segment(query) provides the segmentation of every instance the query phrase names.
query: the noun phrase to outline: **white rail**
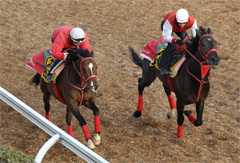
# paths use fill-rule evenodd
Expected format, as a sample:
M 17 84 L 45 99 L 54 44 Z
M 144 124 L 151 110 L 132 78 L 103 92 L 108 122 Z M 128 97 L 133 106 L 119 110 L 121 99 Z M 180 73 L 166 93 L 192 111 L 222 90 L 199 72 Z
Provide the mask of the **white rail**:
M 24 103 L 11 94 L 3 88 L 0 85 L 0 97 L 2 100 L 24 116 L 36 125 L 47 133 L 52 137 L 49 141 L 44 144 L 38 153 L 35 159 L 36 162 L 41 162 L 42 159 L 44 155 L 56 142 L 60 142 L 61 143 L 84 160 L 88 162 L 104 163 L 108 163 L 108 161 L 107 161 L 97 154 L 81 143 L 72 137 L 42 116 Z

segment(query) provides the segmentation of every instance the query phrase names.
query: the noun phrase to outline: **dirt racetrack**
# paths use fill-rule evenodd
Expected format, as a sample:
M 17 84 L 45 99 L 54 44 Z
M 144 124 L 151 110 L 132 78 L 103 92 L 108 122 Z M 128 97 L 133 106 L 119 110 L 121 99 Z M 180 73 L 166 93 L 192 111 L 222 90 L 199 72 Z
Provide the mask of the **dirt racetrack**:
M 98 77 L 101 96 L 97 98 L 96 103 L 100 110 L 102 127 L 102 144 L 93 150 L 111 163 L 124 162 L 231 162 L 239 162 L 240 158 L 240 109 L 239 85 L 240 75 L 239 48 L 240 0 L 234 0 L 167 0 L 163 1 L 153 0 L 71 0 L 67 1 L 61 0 L 54 1 L 42 0 L 0 0 L 1 8 L 1 52 L 0 56 L 1 69 L 0 86 L 7 90 L 22 101 L 44 116 L 42 96 L 39 87 L 30 86 L 28 82 L 36 72 L 25 66 L 32 56 L 38 52 L 51 47 L 51 35 L 54 29 L 63 25 L 80 26 L 88 34 L 98 67 Z M 137 81 L 141 74 L 141 70 L 130 61 L 128 48 L 129 44 L 139 53 L 148 41 L 159 39 L 161 37 L 160 26 L 164 14 L 182 7 L 188 8 L 190 14 L 197 19 L 198 24 L 212 29 L 214 38 L 218 41 L 218 53 L 221 58 L 221 62 L 218 68 L 212 71 L 211 89 L 209 96 L 205 102 L 205 109 L 203 117 L 203 125 L 195 128 L 185 117 L 184 128 L 184 137 L 179 139 L 176 135 L 177 127 L 176 117 L 168 120 L 166 115 L 169 108 L 168 102 L 160 81 L 156 80 L 151 86 L 145 89 L 144 98 L 144 110 L 141 118 L 135 119 L 132 115 L 136 108 L 138 95 L 137 86 Z M 1 144 L 9 145 L 15 149 L 35 157 L 41 146 L 51 137 L 5 103 L 1 101 Z M 44 157 L 43 162 L 85 162 L 58 142 Z M 65 121 L 65 106 L 52 97 L 51 121 L 66 132 L 67 128 Z M 90 132 L 94 134 L 93 115 L 89 109 L 82 107 L 80 111 L 86 119 Z M 73 117 L 73 133 L 75 138 L 86 145 L 82 131 L 76 119 Z M 185 108 L 193 110 L 195 115 L 195 105 L 190 105 Z

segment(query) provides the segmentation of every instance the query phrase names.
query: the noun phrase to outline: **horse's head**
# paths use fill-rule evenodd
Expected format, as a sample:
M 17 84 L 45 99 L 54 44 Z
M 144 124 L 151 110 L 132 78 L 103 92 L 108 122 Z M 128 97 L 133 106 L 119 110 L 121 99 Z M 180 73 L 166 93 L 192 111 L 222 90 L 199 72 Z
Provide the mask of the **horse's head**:
M 81 79 L 81 86 L 82 88 L 89 87 L 91 91 L 96 92 L 99 86 L 98 87 L 97 76 L 97 65 L 94 59 L 88 50 L 83 50 L 82 48 L 76 50 L 76 55 L 73 55 L 69 57 L 76 61 L 75 62 L 73 65 L 75 69 L 78 73 Z
M 213 38 L 212 33 L 210 28 L 209 27 L 207 31 L 201 26 L 200 25 L 200 29 L 201 30 L 197 31 L 198 42 L 198 46 L 199 52 L 204 61 L 214 69 L 215 68 L 218 66 L 220 59 L 220 58 L 217 53 L 217 41 Z

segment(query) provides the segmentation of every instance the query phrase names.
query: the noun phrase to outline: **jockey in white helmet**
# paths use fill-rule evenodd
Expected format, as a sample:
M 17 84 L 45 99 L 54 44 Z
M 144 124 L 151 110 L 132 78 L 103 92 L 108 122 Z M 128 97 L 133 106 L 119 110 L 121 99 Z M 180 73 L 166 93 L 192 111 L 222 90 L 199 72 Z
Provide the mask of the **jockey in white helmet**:
M 91 54 L 91 49 L 87 34 L 80 28 L 78 27 L 66 26 L 62 26 L 54 30 L 54 31 L 52 35 L 52 55 L 55 61 L 49 72 L 49 73 L 46 78 L 47 79 L 50 81 L 51 81 L 51 70 L 62 60 L 66 60 L 67 56 L 71 51 L 76 49 L 77 48 L 83 48 L 84 50 L 87 49 Z
M 195 38 L 196 36 L 197 25 L 197 21 L 190 15 L 189 14 L 187 10 L 183 8 L 180 9 L 167 14 L 162 22 L 161 27 L 162 34 L 165 40 L 169 43 L 165 53 L 163 53 L 162 58 L 163 60 L 164 58 L 164 64 L 158 66 L 162 69 L 161 74 L 170 74 L 171 72 L 169 69 L 170 64 L 172 59 L 172 56 L 167 54 L 173 53 L 170 51 L 173 51 L 176 46 L 171 45 L 173 44 L 177 44 L 180 46 L 184 44 L 183 41 L 184 38 L 188 35 L 186 31 L 186 30 L 190 28 L 191 29 L 192 37 Z M 173 31 L 180 39 L 174 38 L 172 35 Z

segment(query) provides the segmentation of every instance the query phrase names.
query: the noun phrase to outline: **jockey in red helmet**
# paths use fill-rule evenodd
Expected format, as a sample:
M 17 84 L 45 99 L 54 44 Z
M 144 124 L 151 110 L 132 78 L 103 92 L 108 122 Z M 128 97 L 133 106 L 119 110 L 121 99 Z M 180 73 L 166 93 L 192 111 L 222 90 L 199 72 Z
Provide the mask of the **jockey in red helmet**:
M 197 25 L 197 21 L 190 15 L 186 9 L 181 8 L 181 9 L 172 12 L 167 14 L 162 22 L 161 27 L 162 34 L 165 40 L 169 43 L 167 48 L 163 54 L 161 59 L 165 61 L 164 62 L 160 63 L 159 67 L 162 69 L 161 74 L 169 74 L 173 73 L 169 70 L 169 68 L 172 58 L 172 52 L 176 46 L 172 44 L 177 44 L 180 46 L 184 44 L 182 40 L 188 35 L 186 31 L 186 30 L 190 28 L 191 29 L 192 37 L 195 38 L 196 36 Z M 180 39 L 174 38 L 172 35 L 173 31 Z

